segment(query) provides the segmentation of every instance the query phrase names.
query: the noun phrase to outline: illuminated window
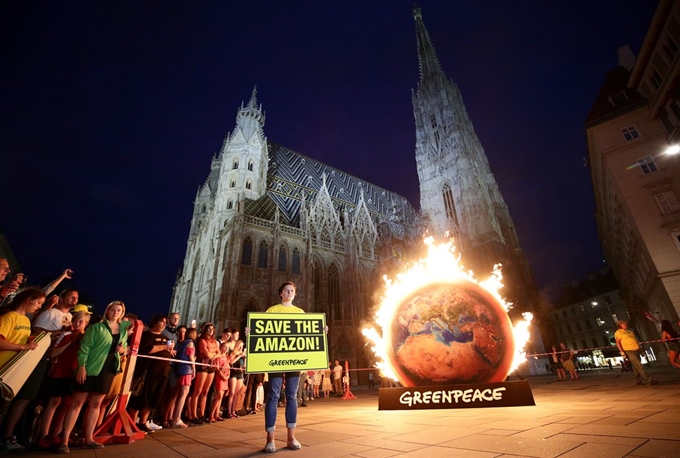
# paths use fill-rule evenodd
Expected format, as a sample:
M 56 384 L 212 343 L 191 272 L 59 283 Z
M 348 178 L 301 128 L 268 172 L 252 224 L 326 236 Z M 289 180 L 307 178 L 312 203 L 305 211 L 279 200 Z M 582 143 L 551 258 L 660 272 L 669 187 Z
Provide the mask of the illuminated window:
M 611 315 L 613 320 L 615 323 L 619 321 L 618 320 L 617 315 L 612 313 L 612 315 Z
M 621 131 L 626 141 L 630 141 L 636 138 L 640 137 L 639 133 L 634 125 L 631 125 L 621 129 Z
M 680 210 L 680 204 L 672 191 L 665 191 L 667 192 L 658 193 L 654 195 L 655 198 L 663 214 L 672 212 Z
M 581 304 L 580 307 L 581 311 L 584 312 L 585 312 L 586 308 L 585 309 L 585 304 Z
M 598 317 L 597 319 L 596 317 L 596 321 L 599 328 L 600 327 L 604 325 L 605 323 L 603 319 L 602 321 L 602 319 Z

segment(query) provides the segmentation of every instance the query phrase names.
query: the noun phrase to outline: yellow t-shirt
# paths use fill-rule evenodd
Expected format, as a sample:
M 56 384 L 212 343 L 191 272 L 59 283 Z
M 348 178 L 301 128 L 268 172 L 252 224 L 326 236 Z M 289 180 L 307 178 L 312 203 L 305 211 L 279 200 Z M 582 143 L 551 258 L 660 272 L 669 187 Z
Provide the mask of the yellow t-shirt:
M 625 330 L 619 328 L 615 333 L 615 339 L 620 340 L 623 349 L 629 351 L 635 351 L 639 350 L 639 344 L 633 332 L 629 329 Z
M 289 306 L 285 306 L 281 304 L 276 305 L 272 306 L 266 310 L 266 313 L 306 313 L 301 309 L 293 305 Z
M 27 342 L 31 332 L 31 326 L 29 318 L 14 311 L 11 311 L 0 317 L 0 335 L 3 336 L 5 341 L 12 343 L 24 345 Z M 18 352 L 15 351 L 0 351 L 0 367 L 1 367 Z

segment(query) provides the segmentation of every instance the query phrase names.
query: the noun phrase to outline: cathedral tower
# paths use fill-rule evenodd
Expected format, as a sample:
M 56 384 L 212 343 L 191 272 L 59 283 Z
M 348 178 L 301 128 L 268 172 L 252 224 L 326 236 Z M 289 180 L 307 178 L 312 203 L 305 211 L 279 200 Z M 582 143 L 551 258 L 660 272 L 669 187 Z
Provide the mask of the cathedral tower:
M 533 309 L 537 301 L 536 289 L 525 257 L 519 245 L 512 220 L 491 170 L 484 150 L 475 132 L 457 85 L 444 74 L 422 17 L 421 8 L 414 6 L 414 14 L 420 71 L 420 79 L 417 90 L 412 93 L 416 131 L 416 158 L 420 187 L 421 210 L 435 236 L 441 237 L 448 233 L 454 236 L 465 267 L 472 269 L 481 277 L 491 272 L 494 264 L 501 262 L 505 285 L 503 295 L 515 305 L 514 317 L 519 312 Z

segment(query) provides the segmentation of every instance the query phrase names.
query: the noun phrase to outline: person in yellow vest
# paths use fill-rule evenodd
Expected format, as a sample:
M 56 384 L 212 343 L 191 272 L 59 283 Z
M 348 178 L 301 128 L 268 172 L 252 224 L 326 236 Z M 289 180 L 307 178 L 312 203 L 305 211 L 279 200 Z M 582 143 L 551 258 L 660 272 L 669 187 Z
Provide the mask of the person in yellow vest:
M 627 321 L 622 320 L 617 322 L 618 329 L 615 333 L 616 344 L 622 356 L 626 357 L 631 363 L 635 380 L 637 385 L 655 385 L 660 382 L 654 380 L 647 374 L 642 365 L 638 354 L 640 347 L 639 343 L 633 331 L 629 329 Z
M 265 427 L 267 435 L 267 441 L 264 451 L 273 454 L 276 450 L 274 439 L 277 410 L 277 404 L 284 379 L 282 373 L 271 373 L 269 377 L 265 401 Z M 285 392 L 286 400 L 285 415 L 287 430 L 287 448 L 297 450 L 301 448 L 301 444 L 295 439 L 295 431 L 297 419 L 297 393 L 300 376 L 300 372 L 285 372 Z M 304 313 L 304 310 L 294 306 L 292 302 L 296 294 L 295 284 L 291 282 L 285 282 L 279 287 L 278 292 L 282 302 L 267 309 L 266 313 Z

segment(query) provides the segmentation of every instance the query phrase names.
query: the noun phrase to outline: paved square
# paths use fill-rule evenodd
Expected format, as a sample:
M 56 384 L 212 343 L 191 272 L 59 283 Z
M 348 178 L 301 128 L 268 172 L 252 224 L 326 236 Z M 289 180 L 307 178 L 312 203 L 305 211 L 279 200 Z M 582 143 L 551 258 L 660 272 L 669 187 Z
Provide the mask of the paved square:
M 662 383 L 656 386 L 634 386 L 631 373 L 619 375 L 616 370 L 582 373 L 579 382 L 556 382 L 554 376 L 536 376 L 529 379 L 537 406 L 494 408 L 408 411 L 377 411 L 378 391 L 357 387 L 353 391 L 359 399 L 345 401 L 335 398 L 312 400 L 308 407 L 299 409 L 297 437 L 304 447 L 298 451 L 285 450 L 285 428 L 277 431 L 277 456 L 326 458 L 347 457 L 376 458 L 399 457 L 417 458 L 480 457 L 606 458 L 611 457 L 680 457 L 680 370 L 650 369 L 650 374 Z M 140 441 L 125 445 L 110 445 L 97 451 L 72 448 L 70 455 L 75 457 L 110 458 L 241 457 L 264 456 L 264 422 L 263 413 L 210 425 L 157 432 Z M 44 456 L 48 453 L 21 453 L 25 457 Z M 279 408 L 279 424 L 283 423 L 283 409 Z

